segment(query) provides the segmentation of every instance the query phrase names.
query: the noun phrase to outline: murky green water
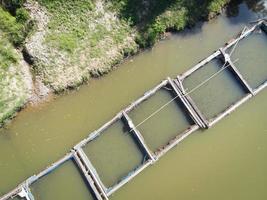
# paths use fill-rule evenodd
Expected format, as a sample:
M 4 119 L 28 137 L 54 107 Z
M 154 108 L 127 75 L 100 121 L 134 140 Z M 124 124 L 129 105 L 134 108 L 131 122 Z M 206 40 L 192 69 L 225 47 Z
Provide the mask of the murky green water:
M 37 108 L 28 108 L 19 114 L 17 118 L 5 129 L 0 132 L 0 195 L 11 189 L 26 178 L 42 169 L 65 154 L 75 144 L 112 117 L 116 113 L 147 90 L 169 75 L 173 77 L 189 68 L 223 44 L 242 28 L 244 24 L 260 15 L 267 15 L 262 6 L 265 1 L 252 8 L 261 14 L 256 14 L 247 8 L 246 4 L 242 4 L 239 8 L 228 11 L 232 17 L 222 16 L 208 23 L 200 24 L 194 29 L 172 37 L 160 43 L 150 51 L 145 52 L 123 64 L 120 68 L 103 78 L 91 81 L 89 86 L 84 86 L 77 92 L 62 96 L 53 101 Z M 266 121 L 267 115 L 267 94 L 266 90 L 240 108 L 234 113 L 209 130 L 194 134 L 165 156 L 157 163 L 143 172 L 114 195 L 111 199 L 118 200 L 154 199 L 152 200 L 173 199 L 200 200 L 215 199 L 219 200 L 232 199 L 236 200 L 267 199 L 266 187 L 267 183 L 267 125 Z M 90 194 L 85 189 L 84 182 L 75 178 L 78 172 L 74 170 L 75 166 L 63 167 L 62 172 L 56 171 L 43 179 L 37 192 L 41 200 L 78 199 L 90 198 Z M 72 178 L 76 185 L 67 191 L 71 196 L 61 196 L 68 186 L 66 182 Z M 115 136 L 111 142 L 116 146 L 117 141 Z M 172 113 L 173 117 L 178 115 L 174 108 Z M 164 118 L 161 122 L 162 126 L 166 123 Z M 114 162 L 106 170 L 112 169 Z M 54 195 L 54 187 L 59 193 Z M 222 93 L 221 98 L 223 99 L 226 94 Z M 251 8 L 253 2 L 248 1 Z M 209 103 L 214 104 L 215 99 Z M 122 169 L 126 166 L 118 166 Z M 260 52 L 257 56 L 262 56 Z
M 155 95 L 143 103 L 131 112 L 130 111 L 130 116 L 135 124 L 137 125 L 137 128 L 141 133 L 150 149 L 154 152 L 164 146 L 176 136 L 178 135 L 188 128 L 193 123 L 189 116 L 184 111 L 185 107 L 181 107 L 181 101 L 174 101 L 170 102 L 174 98 L 168 90 L 163 89 L 158 91 Z M 160 108 L 164 103 L 161 102 L 169 102 L 171 103 L 151 117 L 151 114 L 156 110 Z M 143 120 L 149 118 L 149 120 L 145 121 Z M 164 123 L 164 126 L 161 124 Z
M 16 197 L 9 199 L 10 200 L 24 200 L 24 199 L 16 196 Z
M 102 135 L 95 140 L 91 142 L 84 147 L 85 152 L 96 169 L 101 179 L 106 187 L 109 187 L 114 185 L 122 178 L 137 167 L 143 163 L 144 157 L 141 150 L 135 141 L 131 133 L 129 133 L 122 122 L 123 121 L 117 121 L 110 127 L 103 132 Z
M 267 61 L 267 40 L 266 33 L 262 32 L 260 33 L 254 33 L 251 38 L 247 38 L 243 41 L 241 41 L 232 55 L 233 59 L 239 59 L 239 61 L 235 64 L 236 66 L 250 85 L 254 88 L 258 87 L 261 84 L 267 80 L 267 69 L 266 65 Z M 257 55 L 254 54 L 255 50 L 257 53 Z
M 71 161 L 68 161 L 62 165 L 62 166 L 46 176 L 39 181 L 34 183 L 31 187 L 31 191 L 34 196 L 37 200 L 54 199 L 71 199 L 88 200 L 92 200 L 94 199 L 90 192 L 87 188 L 88 188 L 86 182 L 83 178 L 75 164 Z
M 191 97 L 207 119 L 214 117 L 223 111 L 235 102 L 242 98 L 246 94 L 242 86 L 239 82 L 233 75 L 227 67 L 228 66 L 223 64 L 218 58 L 218 60 L 214 59 L 203 67 L 198 70 L 184 80 L 183 84 L 186 92 Z M 204 82 L 212 76 L 214 77 L 205 83 Z M 224 66 L 225 70 L 219 72 Z M 203 82 L 204 84 L 198 88 Z

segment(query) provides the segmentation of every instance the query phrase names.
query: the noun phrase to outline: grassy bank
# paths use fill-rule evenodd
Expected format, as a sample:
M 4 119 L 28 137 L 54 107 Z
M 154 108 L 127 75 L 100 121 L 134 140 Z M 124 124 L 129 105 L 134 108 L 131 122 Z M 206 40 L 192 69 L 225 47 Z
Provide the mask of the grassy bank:
M 25 74 L 24 72 L 25 68 L 22 56 L 14 49 L 22 45 L 28 33 L 28 13 L 22 8 L 18 8 L 14 10 L 15 17 L 11 13 L 7 8 L 10 6 L 6 4 L 7 7 L 0 7 L 0 127 L 6 119 L 8 119 L 13 116 L 15 112 L 23 106 L 26 102 L 29 95 L 29 88 L 25 82 Z
M 109 10 L 107 4 L 100 0 L 93 1 L 87 0 L 70 1 L 58 0 L 53 1 L 43 0 L 38 0 L 39 4 L 42 8 L 43 16 L 47 15 L 47 18 L 44 17 L 37 22 L 41 27 L 34 37 L 28 41 L 26 46 L 28 51 L 32 56 L 35 61 L 34 66 L 35 73 L 42 77 L 43 81 L 57 92 L 70 88 L 75 87 L 92 77 L 97 77 L 111 70 L 112 67 L 119 62 L 127 55 L 136 52 L 137 46 L 134 41 L 134 31 L 127 22 L 117 17 L 115 13 Z M 38 18 L 34 12 L 32 16 Z
M 164 0 L 166 1 L 158 0 L 134 0 L 112 0 L 112 9 L 119 13 L 120 17 L 125 20 L 129 21 L 132 26 L 137 28 L 139 33 L 136 40 L 140 47 L 144 47 L 153 46 L 155 42 L 159 39 L 165 31 L 179 31 L 184 29 L 185 27 L 192 26 L 201 19 L 205 20 L 210 18 L 221 12 L 221 9 L 231 0 Z
M 24 81 L 24 76 L 23 67 L 21 63 L 22 57 L 15 51 L 13 46 L 5 36 L 5 34 L 0 31 L 0 128 L 3 122 L 13 116 L 15 112 L 21 108 L 26 102 L 27 98 L 29 94 L 29 89 L 26 85 Z
M 166 31 L 179 31 L 191 26 L 201 19 L 208 19 L 219 13 L 221 9 L 229 0 L 109 0 L 77 0 L 73 1 L 55 0 L 2 0 L 0 10 L 0 124 L 6 119 L 10 117 L 25 104 L 29 96 L 29 77 L 25 71 L 25 63 L 22 56 L 22 50 L 32 68 L 33 76 L 39 77 L 42 82 L 57 92 L 76 87 L 92 77 L 98 77 L 110 71 L 127 56 L 135 53 L 140 49 L 150 47 L 163 36 Z
M 38 22 L 42 27 L 35 37 L 28 42 L 27 49 L 35 61 L 34 67 L 35 73 L 42 77 L 43 81 L 57 92 L 69 88 L 73 88 L 87 80 L 91 77 L 98 77 L 108 72 L 126 56 L 135 53 L 140 48 L 145 48 L 153 45 L 161 36 L 167 30 L 178 31 L 183 29 L 187 26 L 191 26 L 200 19 L 208 18 L 211 14 L 218 13 L 229 0 L 204 0 L 200 1 L 190 0 L 168 0 L 164 1 L 158 0 L 105 0 L 82 0 L 72 1 L 56 0 L 52 1 L 46 0 L 37 0 L 42 9 L 43 13 L 47 18 L 43 18 Z M 33 17 L 38 18 L 35 13 Z

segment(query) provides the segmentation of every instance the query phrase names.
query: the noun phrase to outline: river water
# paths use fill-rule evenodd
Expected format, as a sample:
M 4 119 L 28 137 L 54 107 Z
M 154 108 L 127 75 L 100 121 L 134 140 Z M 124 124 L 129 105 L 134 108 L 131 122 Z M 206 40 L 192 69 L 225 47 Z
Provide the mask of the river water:
M 89 85 L 84 85 L 80 89 L 61 96 L 36 108 L 29 107 L 22 111 L 7 128 L 0 130 L 0 196 L 12 189 L 19 183 L 28 177 L 38 172 L 65 154 L 75 144 L 112 117 L 116 113 L 167 76 L 173 77 L 189 68 L 221 46 L 229 39 L 238 32 L 250 21 L 266 15 L 266 0 L 255 3 L 248 1 L 233 7 L 221 16 L 207 23 L 198 24 L 195 28 L 170 37 L 160 42 L 151 50 L 146 51 L 125 62 L 117 70 L 98 80 L 91 80 Z M 267 122 L 267 91 L 265 90 L 257 96 L 242 106 L 238 110 L 209 130 L 196 132 L 167 154 L 154 165 L 150 167 L 113 195 L 112 200 L 122 200 L 150 199 L 157 200 L 167 199 L 200 200 L 214 199 L 221 200 L 267 200 L 267 194 Z M 85 148 L 85 152 L 91 159 L 104 183 L 108 186 L 112 185 L 128 171 L 140 164 L 144 158 L 130 137 L 123 135 L 123 128 L 119 122 L 109 129 L 110 133 L 103 135 L 103 139 Z M 31 188 L 37 200 L 50 200 L 93 199 L 75 166 L 70 160 L 60 168 L 35 184 Z M 230 103 L 243 96 L 244 92 L 232 78 L 226 72 L 196 92 L 192 96 L 207 118 L 211 117 Z M 175 135 L 175 130 L 184 130 L 190 122 L 186 117 L 182 116 L 182 110 L 176 104 L 171 104 L 156 117 L 139 127 L 150 148 L 155 150 L 166 143 L 168 139 Z M 254 87 L 267 78 L 267 44 L 267 40 L 260 37 L 253 42 L 245 42 L 239 45 L 246 46 L 247 51 L 241 49 L 236 51 L 232 56 L 240 60 L 235 64 Z M 143 104 L 140 110 L 136 109 L 130 115 L 135 123 L 139 123 L 152 112 L 171 98 L 163 92 L 151 99 L 149 103 Z M 197 82 L 203 80 L 207 74 L 216 72 L 217 63 L 211 63 L 206 73 L 199 71 L 199 75 L 195 75 Z M 188 80 L 187 88 L 193 88 L 196 82 Z M 250 71 L 249 65 L 253 65 L 256 70 Z

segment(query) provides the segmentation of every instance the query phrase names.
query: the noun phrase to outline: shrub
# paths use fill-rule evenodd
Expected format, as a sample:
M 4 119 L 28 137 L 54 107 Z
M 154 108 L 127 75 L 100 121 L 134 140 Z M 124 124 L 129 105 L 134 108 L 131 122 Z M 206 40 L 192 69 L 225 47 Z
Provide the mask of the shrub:
M 22 24 L 27 23 L 27 22 L 30 18 L 28 11 L 24 8 L 20 8 L 16 10 L 16 20 L 17 22 Z
M 14 16 L 15 16 L 17 9 L 21 8 L 25 2 L 27 0 L 1 0 L 1 2 L 2 6 L 6 9 Z
M 0 33 L 0 66 L 2 69 L 6 69 L 12 64 L 17 62 L 17 58 L 13 51 L 11 46 L 8 42 L 6 38 L 4 38 Z
M 24 41 L 25 35 L 23 31 L 23 25 L 19 23 L 17 23 L 16 18 L 11 15 L 1 7 L 0 8 L 0 30 L 2 30 L 7 36 L 10 41 L 15 45 L 20 45 Z

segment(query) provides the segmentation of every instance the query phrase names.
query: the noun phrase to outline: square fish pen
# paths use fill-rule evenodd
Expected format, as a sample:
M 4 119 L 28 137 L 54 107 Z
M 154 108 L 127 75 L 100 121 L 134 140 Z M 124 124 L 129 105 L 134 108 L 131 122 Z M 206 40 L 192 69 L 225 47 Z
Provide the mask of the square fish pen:
M 150 90 L 119 113 L 112 119 L 75 146 L 63 157 L 36 175 L 30 177 L 8 193 L 1 197 L 1 200 L 21 199 L 34 200 L 33 193 L 37 199 L 87 199 L 108 200 L 108 197 L 167 152 L 192 133 L 200 128 L 209 128 L 236 109 L 250 98 L 267 87 L 265 76 L 266 58 L 265 53 L 260 57 L 263 68 L 258 70 L 259 80 L 254 80 L 250 75 L 255 71 L 247 72 L 253 68 L 243 65 L 236 65 L 235 56 L 244 57 L 248 52 L 242 53 L 242 49 L 235 51 L 232 58 L 231 48 L 238 49 L 237 44 L 248 36 L 261 30 L 267 33 L 266 20 L 259 20 L 254 26 L 241 32 L 238 36 L 227 43 L 221 48 L 175 79 L 168 78 Z M 262 34 L 259 41 L 262 45 L 262 52 L 266 52 L 266 35 Z M 250 52 L 251 59 L 258 60 Z M 247 46 L 246 40 L 240 44 Z M 69 175 L 75 176 L 69 179 Z
M 80 159 L 80 168 L 84 168 L 84 173 L 89 175 L 93 178 L 93 183 L 97 188 L 102 199 L 107 199 L 114 192 L 140 172 L 151 163 L 154 157 L 152 157 L 150 152 L 141 139 L 136 129 L 132 130 L 132 126 L 129 118 L 125 111 L 119 113 L 110 121 L 96 131 L 89 135 L 89 137 L 74 147 L 74 157 L 77 163 Z
M 262 25 L 252 32 L 250 36 L 240 41 L 237 45 L 235 49 L 230 48 L 226 51 L 229 53 L 233 51 L 232 56 L 233 60 L 238 59 L 240 60 L 235 64 L 236 68 L 240 71 L 244 78 L 252 88 L 254 93 L 260 86 L 267 83 L 267 30 L 266 25 L 262 24 Z M 257 53 L 254 52 L 257 47 Z
M 94 194 L 90 187 L 87 183 L 83 176 L 72 159 L 71 159 L 61 164 L 58 168 L 53 171 L 32 184 L 30 187 L 30 189 L 35 199 L 36 200 L 48 200 L 59 199 L 70 200 L 74 199 L 85 200 L 94 200 L 95 198 Z
M 129 173 L 139 166 L 143 164 L 146 160 L 146 154 L 136 140 L 132 132 L 129 132 L 129 129 L 125 123 L 121 120 L 117 120 L 101 133 L 101 135 L 90 142 L 82 148 L 99 175 L 99 177 L 103 183 L 107 188 L 111 187 L 120 181 L 124 177 Z
M 123 110 L 116 115 L 115 117 L 105 124 L 99 129 L 88 135 L 90 136 L 74 147 L 75 155 L 78 157 L 74 160 L 80 159 L 86 167 L 101 190 L 101 194 L 105 194 L 107 197 L 129 181 L 145 168 L 157 160 L 161 156 L 177 144 L 184 138 L 199 128 L 187 112 L 183 103 L 178 97 L 168 79 L 163 81 L 154 88 L 146 93 Z M 138 125 L 139 120 L 143 120 L 146 115 L 162 107 L 163 103 L 167 103 L 169 107 L 152 120 L 145 126 Z M 172 130 L 168 132 L 169 128 Z
M 190 116 L 185 107 L 180 99 L 175 93 L 171 85 L 169 83 L 160 89 L 152 96 L 144 102 L 139 105 L 132 110 L 129 114 L 134 123 L 139 131 L 146 142 L 151 151 L 157 155 L 176 138 L 195 124 L 193 120 Z
M 197 70 L 188 76 L 182 81 L 182 85 L 184 89 L 185 96 L 191 100 L 199 110 L 204 119 L 208 123 L 219 114 L 223 112 L 230 106 L 239 100 L 246 95 L 246 91 L 238 81 L 232 72 L 228 63 L 224 64 L 218 56 L 203 65 Z

